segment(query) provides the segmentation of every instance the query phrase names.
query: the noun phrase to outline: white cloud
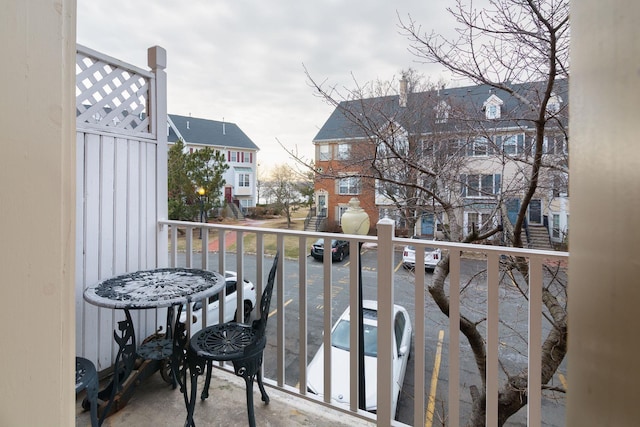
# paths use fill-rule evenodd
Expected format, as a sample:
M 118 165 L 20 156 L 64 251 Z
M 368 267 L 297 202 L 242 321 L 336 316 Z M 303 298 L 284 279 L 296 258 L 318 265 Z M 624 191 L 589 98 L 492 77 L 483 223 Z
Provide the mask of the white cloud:
M 304 73 L 303 62 L 316 81 L 327 81 L 340 87 L 354 87 L 352 76 L 361 84 L 377 79 L 389 80 L 401 70 L 412 67 L 427 75 L 437 72 L 438 68 L 421 65 L 407 52 L 408 42 L 399 34 L 397 13 L 404 17 L 410 14 L 427 32 L 446 21 L 447 0 L 346 1 L 330 0 L 307 2 L 293 0 L 249 1 L 195 0 L 186 3 L 164 0 L 113 0 L 108 2 L 78 1 L 77 35 L 78 43 L 146 69 L 146 49 L 157 44 L 168 50 L 168 109 L 170 113 L 234 122 L 261 148 L 259 158 L 262 165 L 284 163 L 287 157 L 275 139 L 289 146 L 296 146 L 305 157 L 313 158 L 312 139 L 333 110 L 313 94 Z

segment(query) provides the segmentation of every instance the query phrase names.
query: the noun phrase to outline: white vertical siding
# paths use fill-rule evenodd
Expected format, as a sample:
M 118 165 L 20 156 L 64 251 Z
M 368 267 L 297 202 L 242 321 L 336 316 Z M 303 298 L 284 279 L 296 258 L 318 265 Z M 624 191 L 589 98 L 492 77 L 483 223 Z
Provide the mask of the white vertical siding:
M 156 267 L 157 215 L 157 173 L 156 158 L 157 146 L 154 140 L 120 137 L 87 129 L 77 131 L 78 175 L 79 189 L 77 193 L 78 241 L 76 272 L 76 305 L 78 353 L 96 361 L 99 370 L 108 368 L 113 362 L 117 349 L 114 345 L 112 331 L 117 328 L 117 322 L 124 319 L 124 313 L 120 310 L 98 308 L 87 303 L 81 298 L 84 289 L 100 280 L 131 271 Z M 163 313 L 158 314 L 155 310 L 131 311 L 136 328 L 136 338 L 139 342 L 155 331 L 165 318 Z

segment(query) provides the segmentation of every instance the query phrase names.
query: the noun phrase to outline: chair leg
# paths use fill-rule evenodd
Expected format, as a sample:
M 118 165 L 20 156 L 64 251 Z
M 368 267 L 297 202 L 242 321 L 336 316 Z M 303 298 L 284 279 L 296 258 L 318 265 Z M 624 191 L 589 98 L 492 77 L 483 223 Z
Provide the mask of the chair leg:
M 195 427 L 196 425 L 193 417 L 195 410 L 195 403 L 197 399 L 197 384 L 198 376 L 202 373 L 203 365 L 202 361 L 197 360 L 195 356 L 188 355 L 185 365 L 182 378 L 183 388 L 183 394 L 187 410 L 187 417 L 184 426 L 187 427 Z M 189 378 L 187 378 L 187 368 L 189 373 Z
M 263 384 L 262 371 L 260 367 L 256 375 L 258 384 L 261 394 L 262 401 L 267 405 L 269 404 L 269 398 L 268 394 L 267 394 Z
M 255 419 L 253 397 L 253 375 L 248 375 L 244 377 L 246 385 L 246 391 L 247 409 L 249 425 L 251 427 L 255 427 Z
M 91 423 L 92 427 L 99 427 L 101 423 L 98 422 L 98 388 L 97 377 L 95 381 L 91 382 L 87 387 L 86 391 L 88 400 L 90 405 L 90 415 Z
M 206 400 L 209 396 L 209 389 L 211 380 L 212 370 L 212 360 L 208 360 L 206 366 L 206 377 L 205 382 L 201 396 L 201 400 Z

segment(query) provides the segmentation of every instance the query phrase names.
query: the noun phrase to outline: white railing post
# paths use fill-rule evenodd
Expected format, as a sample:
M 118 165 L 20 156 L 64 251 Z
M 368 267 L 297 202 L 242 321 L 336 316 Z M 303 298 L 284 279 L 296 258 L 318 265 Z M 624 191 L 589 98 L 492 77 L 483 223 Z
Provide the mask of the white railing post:
M 409 241 L 395 236 L 393 220 L 386 218 L 377 223 L 377 236 L 349 236 L 352 258 L 349 267 L 349 302 L 352 308 L 358 308 L 357 295 L 359 262 L 355 254 L 361 243 L 377 243 L 376 269 L 377 273 L 377 296 L 378 310 L 377 426 L 408 425 L 395 419 L 392 411 L 393 391 L 392 360 L 395 343 L 393 339 L 394 278 L 397 274 L 405 280 L 405 274 L 395 271 L 396 245 L 412 244 L 416 245 L 416 264 L 424 264 L 426 246 L 436 246 L 448 252 L 450 272 L 448 280 L 450 295 L 448 355 L 442 354 L 448 364 L 439 378 L 439 352 L 445 331 L 440 331 L 434 366 L 435 381 L 448 381 L 448 391 L 436 391 L 433 376 L 430 390 L 425 390 L 425 373 L 430 373 L 425 361 L 425 352 L 431 349 L 424 319 L 441 313 L 429 313 L 426 303 L 429 275 L 414 274 L 414 290 L 408 294 L 415 297 L 414 360 L 414 410 L 413 425 L 433 425 L 441 415 L 447 417 L 447 425 L 453 427 L 461 425 L 460 413 L 468 417 L 469 401 L 461 396 L 466 375 L 461 364 L 460 332 L 460 286 L 464 276 L 461 270 L 464 252 L 482 253 L 487 259 L 486 338 L 487 342 L 486 389 L 487 394 L 486 425 L 496 425 L 498 418 L 498 393 L 500 385 L 499 357 L 500 353 L 500 255 L 521 256 L 530 258 L 529 295 L 529 344 L 528 425 L 539 425 L 542 417 L 541 405 L 545 398 L 541 393 L 541 389 L 542 291 L 545 281 L 543 265 L 546 260 L 567 260 L 568 253 L 539 251 L 517 248 L 472 245 L 454 242 Z M 344 234 L 268 229 L 240 226 L 209 224 L 208 228 L 216 231 L 220 239 L 219 270 L 224 271 L 226 233 L 237 233 L 241 242 L 244 235 L 256 233 L 256 278 L 257 294 L 262 295 L 264 266 L 265 234 L 272 234 L 276 237 L 278 250 L 283 254 L 285 239 L 298 239 L 299 312 L 287 305 L 286 296 L 296 291 L 295 281 L 285 287 L 284 258 L 280 260 L 275 304 L 277 313 L 275 332 L 275 356 L 264 360 L 270 371 L 265 381 L 271 386 L 326 406 L 335 406 L 344 411 L 346 407 L 331 400 L 331 372 L 336 366 L 331 357 L 331 329 L 333 325 L 332 307 L 335 302 L 344 303 L 344 296 L 335 299 L 334 279 L 343 277 L 344 271 L 336 274 L 336 268 L 347 269 L 346 265 L 333 264 L 328 255 L 321 265 L 314 266 L 312 276 L 308 268 L 306 242 L 310 239 L 322 238 L 328 248 L 332 238 L 344 238 Z M 322 396 L 306 393 L 309 328 L 323 327 L 325 351 Z M 173 266 L 192 266 L 193 232 L 200 224 L 180 221 L 162 221 L 159 226 L 171 227 L 172 249 L 170 257 Z M 286 319 L 294 319 L 299 316 L 299 360 L 293 362 L 286 346 Z M 350 377 L 349 409 L 344 416 L 372 420 L 372 415 L 360 410 L 357 403 L 357 377 Z M 295 388 L 286 385 L 287 368 L 296 362 L 300 368 L 299 383 Z M 177 250 L 178 227 L 185 229 L 187 254 L 178 257 Z M 309 324 L 308 304 L 316 304 L 323 313 L 323 319 L 314 316 L 314 325 Z M 357 348 L 355 328 L 351 328 L 350 348 Z M 251 264 L 239 259 L 235 264 L 239 272 Z M 350 372 L 357 372 L 354 355 L 349 362 Z M 237 256 L 249 256 L 240 243 Z M 322 291 L 317 288 L 322 282 Z M 423 398 L 428 395 L 428 404 Z
M 168 220 L 167 155 L 167 76 L 165 70 L 167 63 L 167 54 L 165 48 L 154 46 L 148 49 L 148 65 L 155 76 L 155 86 L 151 88 L 148 111 L 150 123 L 150 131 L 155 135 L 157 143 L 156 148 L 156 174 L 157 178 L 156 201 L 156 212 L 157 220 Z M 158 266 L 167 266 L 168 260 L 168 236 L 166 227 L 159 227 L 157 234 L 156 261 Z
M 383 218 L 377 222 L 378 244 L 377 258 L 378 282 L 378 336 L 377 413 L 377 426 L 390 426 L 394 416 L 391 412 L 392 390 L 392 352 L 396 347 L 392 340 L 393 324 L 394 284 L 394 246 L 393 242 L 394 234 L 394 221 L 389 218 Z
M 499 314 L 499 254 L 495 252 L 488 252 L 487 257 L 487 297 L 486 346 L 487 350 L 486 365 L 486 426 L 492 426 L 498 425 L 498 402 L 499 380 Z

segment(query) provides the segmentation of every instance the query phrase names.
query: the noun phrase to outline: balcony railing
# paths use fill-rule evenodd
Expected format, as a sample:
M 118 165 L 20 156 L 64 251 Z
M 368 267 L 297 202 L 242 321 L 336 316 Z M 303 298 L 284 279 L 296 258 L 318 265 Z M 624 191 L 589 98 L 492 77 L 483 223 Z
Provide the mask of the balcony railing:
M 239 283 L 245 278 L 253 281 L 260 296 L 265 283 L 272 256 L 278 250 L 285 255 L 278 273 L 271 309 L 273 314 L 269 327 L 271 331 L 265 356 L 265 383 L 318 404 L 337 407 L 348 415 L 376 422 L 378 426 L 401 425 L 437 425 L 458 426 L 471 410 L 467 379 L 460 376 L 469 375 L 465 363 L 475 367 L 472 357 L 466 354 L 469 347 L 460 330 L 461 302 L 472 289 L 477 301 L 473 309 L 480 313 L 486 347 L 486 426 L 498 425 L 498 389 L 505 376 L 501 374 L 499 356 L 506 356 L 516 368 L 528 371 L 527 406 L 519 414 L 531 426 L 564 424 L 563 420 L 543 420 L 542 408 L 541 359 L 543 334 L 550 324 L 543 322 L 545 309 L 542 302 L 542 287 L 548 285 L 550 265 L 556 266 L 556 274 L 566 275 L 568 253 L 399 238 L 394 237 L 394 226 L 392 220 L 384 219 L 376 224 L 377 236 L 361 236 L 161 220 L 160 227 L 169 231 L 169 265 L 219 270 L 237 270 Z M 362 262 L 370 298 L 373 292 L 378 302 L 378 348 L 394 349 L 392 313 L 393 304 L 401 298 L 411 301 L 410 314 L 413 321 L 413 368 L 410 381 L 413 385 L 413 403 L 412 420 L 397 422 L 392 413 L 392 352 L 378 352 L 377 413 L 373 414 L 357 409 L 358 377 L 350 374 L 350 406 L 344 407 L 331 401 L 331 352 L 325 352 L 324 397 L 307 392 L 307 365 L 316 349 L 307 344 L 310 336 L 321 336 L 325 348 L 330 348 L 331 327 L 342 310 L 333 310 L 345 300 L 335 296 L 338 283 L 348 291 L 348 305 L 357 306 L 358 267 L 357 251 L 361 242 L 367 253 Z M 446 281 L 449 293 L 449 314 L 448 318 L 435 306 L 427 290 L 433 278 L 430 274 L 399 274 L 401 250 L 407 243 L 416 246 L 416 265 L 422 265 L 426 247 L 437 247 L 449 256 L 450 268 Z M 320 277 L 309 269 L 309 246 L 319 238 L 325 238 L 325 247 L 330 247 L 330 239 L 349 240 L 351 257 L 344 263 L 334 264 L 328 256 L 323 259 Z M 528 281 L 523 289 L 514 285 L 523 278 L 504 274 L 504 261 L 512 257 L 528 262 Z M 446 367 L 439 373 L 449 390 L 436 392 L 439 365 L 433 365 L 443 354 Z M 519 348 L 507 338 L 502 323 L 511 323 L 508 330 L 524 339 L 524 348 Z M 322 322 L 309 322 L 311 311 L 322 310 Z M 429 319 L 439 319 L 443 326 L 441 331 L 435 331 Z M 242 307 L 243 293 L 241 285 L 237 288 L 238 307 Z M 357 352 L 351 352 L 350 366 L 357 366 Z M 506 296 L 512 291 L 521 297 L 515 302 Z M 357 348 L 355 334 L 351 334 L 351 348 Z M 202 239 L 193 231 L 203 227 Z M 287 308 L 293 300 L 298 312 Z M 347 281 L 340 279 L 347 268 Z M 442 330 L 449 333 L 445 343 Z M 255 275 L 250 267 L 255 261 Z M 504 286 L 505 276 L 511 283 Z M 482 382 L 477 373 L 475 381 Z M 428 375 L 432 382 L 427 386 Z

